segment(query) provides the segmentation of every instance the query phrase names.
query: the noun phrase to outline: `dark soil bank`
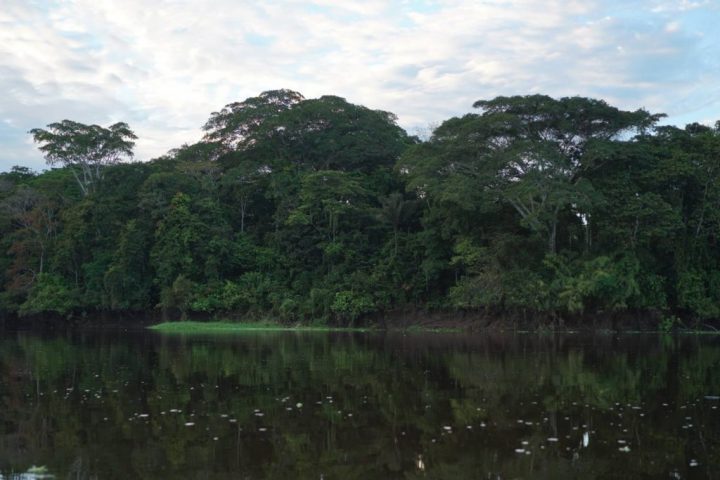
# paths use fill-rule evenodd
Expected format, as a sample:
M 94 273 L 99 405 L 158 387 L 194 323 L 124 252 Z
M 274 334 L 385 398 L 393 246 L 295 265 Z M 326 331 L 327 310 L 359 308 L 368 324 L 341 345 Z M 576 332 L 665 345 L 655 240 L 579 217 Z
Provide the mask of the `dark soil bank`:
M 444 310 L 440 311 L 414 310 L 385 312 L 366 317 L 364 321 L 371 325 L 377 325 L 388 328 L 459 329 L 471 331 L 569 331 L 603 332 L 608 331 L 630 332 L 637 331 L 653 332 L 660 331 L 691 330 L 714 332 L 720 332 L 720 319 L 700 320 L 678 316 L 668 315 L 658 311 L 642 311 L 604 312 L 572 315 L 525 311 Z

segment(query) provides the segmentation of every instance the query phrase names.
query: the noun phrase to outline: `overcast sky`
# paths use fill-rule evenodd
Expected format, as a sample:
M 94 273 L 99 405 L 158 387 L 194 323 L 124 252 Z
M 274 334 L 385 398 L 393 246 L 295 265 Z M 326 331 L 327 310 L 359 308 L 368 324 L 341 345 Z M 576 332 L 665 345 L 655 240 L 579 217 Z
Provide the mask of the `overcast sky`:
M 710 123 L 720 119 L 720 0 L 521 0 L 355 1 L 333 0 L 266 1 L 214 0 L 0 0 L 0 172 L 16 164 L 41 169 L 45 164 L 26 131 L 64 119 L 104 125 L 125 120 L 137 134 L 136 159 L 147 160 L 180 145 L 197 141 L 210 112 L 268 89 L 286 88 L 297 90 L 309 98 L 330 94 L 346 97 L 347 101 L 397 113 L 400 124 L 412 133 L 422 133 L 448 117 L 469 112 L 474 101 L 501 95 L 544 93 L 557 97 L 576 95 L 598 97 L 625 109 L 645 108 L 670 115 L 667 122 L 682 125 L 694 121 Z

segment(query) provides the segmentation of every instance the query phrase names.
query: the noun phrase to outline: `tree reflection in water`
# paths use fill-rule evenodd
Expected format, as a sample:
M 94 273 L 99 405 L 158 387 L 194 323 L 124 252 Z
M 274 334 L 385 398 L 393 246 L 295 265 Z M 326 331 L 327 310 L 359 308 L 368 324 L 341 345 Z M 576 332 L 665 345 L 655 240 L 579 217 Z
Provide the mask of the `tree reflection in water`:
M 7 476 L 40 465 L 59 477 L 82 478 L 346 478 L 623 478 L 648 477 L 717 478 L 720 465 L 720 337 L 483 335 L 401 334 L 252 333 L 220 337 L 165 337 L 153 334 L 100 332 L 49 336 L 26 333 L 6 333 L 0 344 L 0 472 Z

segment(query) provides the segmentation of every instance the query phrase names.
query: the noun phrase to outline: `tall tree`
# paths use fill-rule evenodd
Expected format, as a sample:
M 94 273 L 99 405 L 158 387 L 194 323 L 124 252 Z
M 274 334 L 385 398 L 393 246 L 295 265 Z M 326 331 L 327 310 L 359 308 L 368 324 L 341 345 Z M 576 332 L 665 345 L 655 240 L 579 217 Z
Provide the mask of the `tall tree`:
M 35 142 L 40 144 L 39 149 L 43 152 L 48 165 L 60 165 L 70 168 L 82 191 L 83 195 L 88 195 L 96 189 L 103 176 L 103 168 L 119 162 L 122 157 L 133 157 L 134 140 L 137 138 L 127 124 L 122 122 L 116 123 L 107 128 L 96 125 L 87 125 L 69 120 L 64 120 L 60 122 L 49 124 L 46 129 L 34 129 L 30 131 Z
M 210 118 L 203 127 L 205 133 L 203 141 L 220 146 L 219 154 L 246 149 L 256 144 L 259 139 L 258 135 L 267 122 L 282 114 L 305 99 L 300 93 L 285 89 L 266 91 L 255 97 L 248 98 L 241 102 L 236 102 L 226 105 L 221 111 L 212 113 Z
M 14 257 L 12 268 L 18 289 L 32 285 L 37 277 L 45 272 L 49 246 L 58 224 L 57 219 L 57 206 L 51 202 L 41 193 L 25 185 L 21 185 L 17 190 L 0 204 L 0 207 L 16 226 L 12 236 L 13 240 L 10 250 Z
M 561 212 L 568 209 L 581 221 L 588 221 L 586 212 L 596 193 L 587 179 L 587 172 L 597 167 L 603 156 L 587 154 L 599 150 L 605 142 L 626 140 L 636 133 L 651 129 L 662 115 L 653 115 L 643 110 L 628 112 L 609 106 L 605 101 L 576 97 L 557 99 L 541 95 L 528 96 L 500 97 L 493 100 L 476 102 L 474 106 L 483 110 L 482 114 L 474 114 L 446 121 L 436 130 L 428 143 L 409 152 L 401 166 L 410 176 L 410 185 L 424 193 L 432 193 L 461 205 L 499 200 L 512 206 L 520 216 L 524 225 L 545 238 L 548 251 L 554 253 L 556 249 L 557 230 Z

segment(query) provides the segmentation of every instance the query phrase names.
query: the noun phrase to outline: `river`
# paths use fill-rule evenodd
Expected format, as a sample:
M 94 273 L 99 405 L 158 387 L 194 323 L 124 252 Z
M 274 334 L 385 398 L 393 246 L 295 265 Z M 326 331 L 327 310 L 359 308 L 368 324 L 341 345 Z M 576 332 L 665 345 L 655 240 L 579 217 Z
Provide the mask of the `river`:
M 0 478 L 145 479 L 505 479 L 720 478 L 720 335 L 583 335 L 392 333 L 250 332 L 219 336 L 178 336 L 138 330 L 97 329 L 50 332 L 5 331 L 0 342 Z

